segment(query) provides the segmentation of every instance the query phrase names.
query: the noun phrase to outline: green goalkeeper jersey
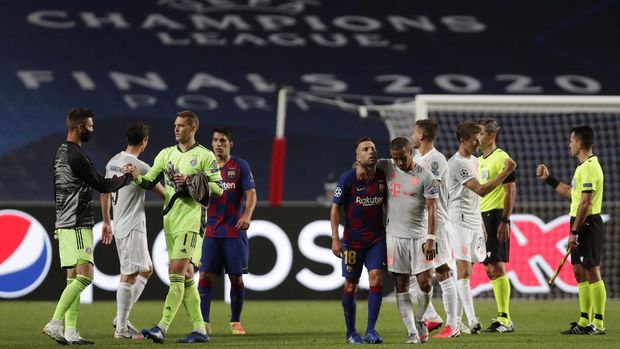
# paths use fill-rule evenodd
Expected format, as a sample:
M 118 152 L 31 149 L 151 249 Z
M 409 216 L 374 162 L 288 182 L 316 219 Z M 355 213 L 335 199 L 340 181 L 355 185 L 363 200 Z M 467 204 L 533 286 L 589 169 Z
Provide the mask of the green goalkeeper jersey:
M 134 182 L 145 189 L 151 189 L 163 178 L 165 185 L 164 207 L 167 207 L 170 200 L 175 193 L 182 189 L 177 186 L 173 179 L 176 173 L 187 175 L 203 172 L 208 178 L 211 195 L 220 196 L 223 192 L 223 184 L 219 168 L 214 153 L 196 142 L 192 147 L 183 152 L 178 145 L 165 148 L 157 155 L 151 168 L 145 175 L 138 177 Z M 205 216 L 205 211 L 201 205 L 190 196 L 183 196 L 177 198 L 169 212 L 163 218 L 164 230 L 166 234 L 171 234 L 191 232 L 200 232 Z

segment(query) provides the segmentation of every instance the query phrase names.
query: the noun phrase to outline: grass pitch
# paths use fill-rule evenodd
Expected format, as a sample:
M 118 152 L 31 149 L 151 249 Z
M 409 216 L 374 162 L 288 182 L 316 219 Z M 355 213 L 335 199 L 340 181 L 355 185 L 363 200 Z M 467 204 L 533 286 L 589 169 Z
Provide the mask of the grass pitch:
M 248 332 L 247 336 L 232 336 L 228 330 L 229 306 L 221 301 L 212 305 L 211 323 L 214 331 L 209 344 L 193 344 L 189 346 L 208 346 L 220 348 L 329 348 L 348 347 L 344 342 L 344 323 L 340 301 L 246 301 L 242 317 L 243 323 Z M 606 322 L 607 334 L 603 336 L 562 336 L 559 331 L 568 328 L 569 323 L 577 319 L 578 311 L 577 300 L 559 301 L 512 301 L 511 308 L 516 330 L 513 334 L 490 334 L 466 335 L 453 339 L 431 339 L 424 348 L 542 348 L 546 349 L 593 348 L 620 348 L 620 327 L 617 314 L 620 314 L 620 300 L 608 300 Z M 60 347 L 40 331 L 53 313 L 55 302 L 26 302 L 0 301 L 0 348 L 35 348 Z M 111 321 L 115 313 L 115 302 L 98 301 L 91 305 L 81 305 L 78 322 L 78 329 L 85 338 L 95 341 L 97 348 L 158 347 L 149 340 L 116 340 L 112 338 L 113 331 Z M 395 304 L 384 302 L 377 327 L 385 342 L 380 347 L 405 347 L 406 334 Z M 132 322 L 137 326 L 149 327 L 160 319 L 163 301 L 141 301 L 135 306 L 131 316 Z M 191 327 L 185 312 L 181 308 L 167 336 L 164 347 L 188 347 L 174 342 L 188 333 Z M 491 301 L 476 301 L 476 310 L 484 326 L 488 325 L 495 312 L 495 304 Z M 363 336 L 366 324 L 366 302 L 361 299 L 358 303 L 358 328 Z M 440 300 L 435 299 L 434 303 L 440 313 L 442 313 Z

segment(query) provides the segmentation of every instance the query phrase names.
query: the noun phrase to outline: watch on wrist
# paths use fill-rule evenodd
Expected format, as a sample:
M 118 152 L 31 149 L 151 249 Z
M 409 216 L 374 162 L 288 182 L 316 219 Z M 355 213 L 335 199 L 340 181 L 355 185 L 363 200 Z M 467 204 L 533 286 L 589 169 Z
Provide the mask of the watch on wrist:
M 505 217 L 501 217 L 500 221 L 503 223 L 510 223 L 510 222 L 509 218 Z

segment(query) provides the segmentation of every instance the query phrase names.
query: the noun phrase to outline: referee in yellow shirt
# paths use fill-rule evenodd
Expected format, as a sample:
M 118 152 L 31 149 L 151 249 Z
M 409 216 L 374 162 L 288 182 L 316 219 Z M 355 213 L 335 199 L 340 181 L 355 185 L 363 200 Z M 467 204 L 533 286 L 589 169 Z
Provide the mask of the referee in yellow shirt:
M 487 275 L 491 281 L 498 312 L 497 318 L 482 332 L 501 333 L 509 333 L 515 330 L 509 314 L 509 307 L 511 288 L 510 282 L 506 274 L 505 263 L 509 262 L 510 240 L 510 217 L 515 203 L 516 193 L 515 171 L 503 181 L 502 185 L 497 187 L 491 192 L 481 198 L 480 208 L 487 235 L 486 247 L 487 257 L 483 262 Z M 499 138 L 500 128 L 497 121 L 492 118 L 484 118 L 478 123 L 481 129 L 480 136 L 480 148 L 483 154 L 478 159 L 478 170 L 479 182 L 483 184 L 498 176 L 503 171 L 505 160 L 510 156 L 496 145 Z
M 570 185 L 562 182 L 550 174 L 545 164 L 538 165 L 536 172 L 537 177 L 555 189 L 557 193 L 571 200 L 570 212 L 571 220 L 571 227 L 568 245 L 572 250 L 571 255 L 571 262 L 578 285 L 579 295 L 580 317 L 578 321 L 571 323 L 570 329 L 560 332 L 564 334 L 581 334 L 598 335 L 605 334 L 604 318 L 606 299 L 606 289 L 600 273 L 600 260 L 604 234 L 603 222 L 600 214 L 602 205 L 604 177 L 603 172 L 597 157 L 593 154 L 594 132 L 590 126 L 585 125 L 571 128 L 569 149 L 572 156 L 578 159 L 580 163 L 577 167 Z

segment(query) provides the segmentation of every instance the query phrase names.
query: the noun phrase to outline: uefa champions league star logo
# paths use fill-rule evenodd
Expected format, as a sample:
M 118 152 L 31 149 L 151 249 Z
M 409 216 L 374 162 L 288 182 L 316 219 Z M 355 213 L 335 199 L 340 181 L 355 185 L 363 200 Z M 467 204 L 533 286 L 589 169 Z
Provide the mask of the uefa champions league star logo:
M 207 13 L 229 11 L 273 12 L 291 15 L 295 15 L 304 12 L 306 6 L 320 6 L 321 2 L 317 0 L 223 0 L 160 0 L 157 4 L 179 10 L 197 13 Z
M 335 191 L 334 192 L 334 197 L 340 197 L 342 194 L 342 189 L 340 187 L 336 187 Z

